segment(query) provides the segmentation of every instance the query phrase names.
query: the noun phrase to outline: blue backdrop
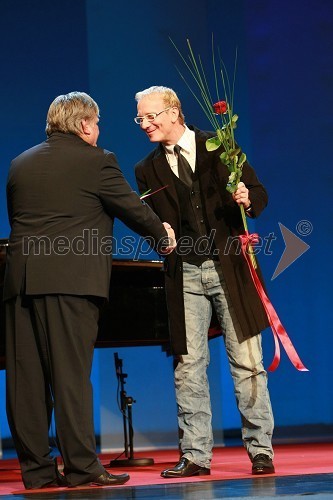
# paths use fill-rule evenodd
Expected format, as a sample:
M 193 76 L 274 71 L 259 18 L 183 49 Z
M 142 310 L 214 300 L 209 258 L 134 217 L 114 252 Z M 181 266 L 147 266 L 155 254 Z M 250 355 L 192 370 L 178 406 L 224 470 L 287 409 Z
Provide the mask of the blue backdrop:
M 333 397 L 329 384 L 332 347 L 332 278 L 331 251 L 332 243 L 330 194 L 332 189 L 330 154 L 332 138 L 332 74 L 333 5 L 330 0 L 289 1 L 203 0 L 168 0 L 168 5 L 130 0 L 124 4 L 110 0 L 59 0 L 55 3 L 38 0 L 0 0 L 1 63 L 0 177 L 0 237 L 7 238 L 9 233 L 5 200 L 5 183 L 10 160 L 23 150 L 43 140 L 47 108 L 55 96 L 74 90 L 87 91 L 99 103 L 101 110 L 99 145 L 114 151 L 129 182 L 135 188 L 133 165 L 152 148 L 132 118 L 136 115 L 134 96 L 137 91 L 154 84 L 174 87 L 182 101 L 187 122 L 206 129 L 210 126 L 176 70 L 180 60 L 168 37 L 184 52 L 187 37 L 208 66 L 211 60 L 210 45 L 212 32 L 228 67 L 232 69 L 236 45 L 239 53 L 235 109 L 240 117 L 237 137 L 270 195 L 269 206 L 254 227 L 263 238 L 273 235 L 271 247 L 259 254 L 270 298 L 309 372 L 301 374 L 293 368 L 283 352 L 281 364 L 277 371 L 268 376 L 276 426 L 333 423 Z M 166 429 L 176 433 L 175 409 L 170 361 L 156 348 L 132 348 L 121 350 L 129 376 L 130 389 L 143 403 L 136 411 L 136 425 L 144 434 Z M 212 343 L 213 363 L 210 372 L 215 407 L 215 429 L 239 427 L 239 421 L 224 352 L 220 340 Z M 279 222 L 310 246 L 308 250 L 276 278 L 271 280 L 285 247 Z M 112 350 L 97 351 L 94 366 L 95 408 L 96 430 L 100 432 L 101 381 L 113 362 Z M 150 424 L 146 414 L 156 410 L 151 395 L 158 393 L 160 383 L 168 386 L 163 397 L 163 412 Z M 265 359 L 267 367 L 273 355 L 273 339 L 268 329 L 264 334 Z M 9 435 L 4 410 L 4 373 L 1 373 L 2 413 L 0 425 L 2 436 Z M 130 232 L 118 221 L 115 235 L 118 239 Z

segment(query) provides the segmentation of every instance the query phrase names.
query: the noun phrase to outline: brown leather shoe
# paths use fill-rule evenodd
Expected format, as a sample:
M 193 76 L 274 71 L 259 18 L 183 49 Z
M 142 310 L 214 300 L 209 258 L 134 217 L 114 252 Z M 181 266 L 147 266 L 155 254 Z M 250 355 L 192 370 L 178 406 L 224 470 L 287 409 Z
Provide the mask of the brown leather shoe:
M 270 474 L 275 473 L 275 469 L 272 460 L 268 455 L 264 454 L 258 454 L 253 458 L 252 467 L 252 474 L 256 475 L 265 474 Z
M 126 483 L 130 478 L 131 477 L 127 474 L 114 475 L 109 473 L 106 471 L 92 481 L 91 481 L 87 484 L 102 486 L 107 486 L 120 485 Z
M 202 467 L 197 465 L 185 458 L 181 458 L 181 459 L 173 468 L 167 469 L 161 472 L 161 476 L 165 478 L 177 478 L 194 476 L 199 475 L 210 475 L 210 469 Z

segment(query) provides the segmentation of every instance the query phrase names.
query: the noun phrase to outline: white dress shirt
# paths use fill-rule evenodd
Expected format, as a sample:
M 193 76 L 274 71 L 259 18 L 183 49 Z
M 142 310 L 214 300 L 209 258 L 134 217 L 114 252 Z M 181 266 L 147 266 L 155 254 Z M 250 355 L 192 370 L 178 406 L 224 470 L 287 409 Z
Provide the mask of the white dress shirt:
M 181 147 L 182 150 L 181 153 L 187 160 L 193 171 L 195 171 L 196 157 L 196 151 L 195 132 L 191 130 L 185 125 L 185 129 L 184 133 L 180 139 L 177 144 Z M 178 170 L 178 162 L 177 155 L 174 154 L 174 145 L 169 145 L 164 147 L 167 159 L 171 169 L 176 176 L 179 177 Z

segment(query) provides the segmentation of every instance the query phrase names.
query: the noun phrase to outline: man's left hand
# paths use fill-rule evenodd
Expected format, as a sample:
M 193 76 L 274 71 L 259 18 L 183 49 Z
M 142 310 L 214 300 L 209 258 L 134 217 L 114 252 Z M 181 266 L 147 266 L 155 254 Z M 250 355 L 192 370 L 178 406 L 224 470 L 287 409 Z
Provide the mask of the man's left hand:
M 249 190 L 248 190 L 243 182 L 240 182 L 237 187 L 237 189 L 232 195 L 233 198 L 235 202 L 239 205 L 243 205 L 245 210 L 249 208 L 251 204 L 250 200 L 249 199 Z

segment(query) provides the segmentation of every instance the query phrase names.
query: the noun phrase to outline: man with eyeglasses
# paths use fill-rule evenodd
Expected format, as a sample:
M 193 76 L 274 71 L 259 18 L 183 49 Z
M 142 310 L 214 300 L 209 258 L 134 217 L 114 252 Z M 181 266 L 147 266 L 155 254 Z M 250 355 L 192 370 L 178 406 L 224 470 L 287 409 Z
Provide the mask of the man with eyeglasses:
M 214 310 L 222 331 L 234 384 L 236 399 L 242 422 L 242 439 L 252 464 L 252 474 L 274 474 L 272 438 L 274 424 L 267 384 L 267 376 L 262 359 L 261 331 L 269 326 L 267 318 L 249 273 L 245 260 L 238 250 L 237 236 L 243 232 L 239 204 L 243 205 L 248 216 L 256 218 L 267 205 L 267 193 L 248 162 L 244 163 L 242 180 L 233 196 L 225 190 L 230 172 L 220 159 L 221 148 L 214 152 L 208 152 L 205 145 L 207 138 L 214 135 L 186 125 L 179 98 L 173 90 L 165 87 L 153 86 L 136 94 L 137 115 L 134 119 L 152 143 L 157 143 L 156 148 L 135 166 L 137 182 L 140 192 L 161 190 L 147 201 L 162 220 L 168 220 L 174 229 L 178 243 L 177 250 L 165 259 L 165 284 L 169 319 L 170 341 L 175 363 L 174 373 L 181 454 L 179 463 L 161 472 L 163 478 L 176 478 L 210 474 L 213 443 L 211 407 L 207 371 L 209 360 L 208 331 Z

